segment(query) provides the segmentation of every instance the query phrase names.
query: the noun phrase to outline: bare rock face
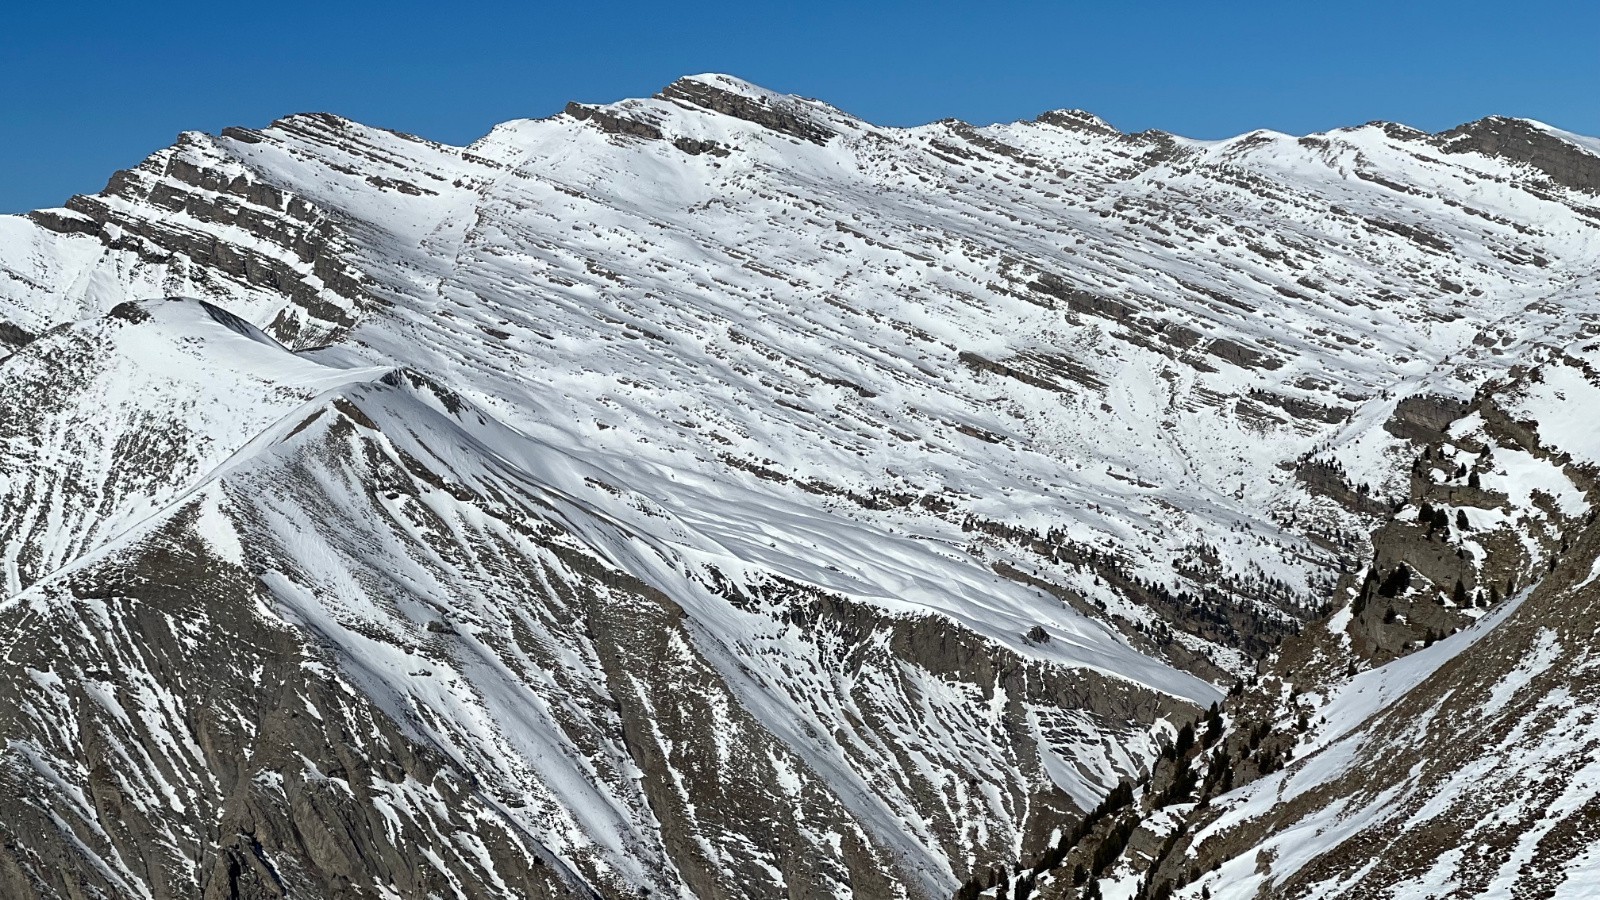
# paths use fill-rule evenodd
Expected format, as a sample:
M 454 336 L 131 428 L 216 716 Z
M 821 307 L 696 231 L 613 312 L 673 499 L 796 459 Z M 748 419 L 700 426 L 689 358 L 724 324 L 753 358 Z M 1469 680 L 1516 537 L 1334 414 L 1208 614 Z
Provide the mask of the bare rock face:
M 1441 133 L 1434 138 L 1447 152 L 1473 152 L 1504 158 L 1528 165 L 1541 172 L 1555 184 L 1592 194 L 1600 193 L 1600 159 L 1534 123 L 1512 118 L 1492 116 Z
M 1383 427 L 1393 435 L 1423 444 L 1436 441 L 1444 437 L 1446 428 L 1463 414 L 1466 404 L 1455 397 L 1412 395 L 1402 399 L 1397 403 L 1394 416 Z
M 36 336 L 19 326 L 9 323 L 0 323 L 0 351 L 8 355 L 31 341 Z
M 271 623 L 258 614 L 263 597 L 250 573 L 211 554 L 190 508 L 144 538 L 126 557 L 37 588 L 5 614 L 15 647 L 7 660 L 0 715 L 15 755 L 0 777 L 14 805 L 5 820 L 0 889 L 8 897 L 132 896 L 230 898 L 423 896 L 453 887 L 469 896 L 566 897 L 571 886 L 499 810 L 486 803 L 471 774 L 403 732 L 401 725 L 338 677 L 314 677 L 337 665 L 288 623 Z M 452 832 L 473 836 L 467 842 L 438 840 Z M 419 859 L 419 845 L 434 851 Z
M 353 323 L 356 310 L 369 300 L 361 284 L 363 275 L 347 266 L 349 239 L 326 211 L 242 172 L 206 167 L 186 157 L 185 149 L 203 157 L 212 154 L 211 137 L 185 134 L 169 154 L 158 154 L 139 168 L 116 173 L 101 195 L 73 197 L 65 210 L 31 214 L 35 223 L 63 234 L 92 234 L 110 249 L 127 251 L 145 265 L 165 269 L 171 285 L 224 279 L 281 299 L 282 306 L 265 328 L 291 346 L 312 346 L 330 341 Z M 245 241 L 218 240 L 217 232 L 248 234 Z M 160 211 L 154 216 L 131 212 L 142 207 Z
M 661 140 L 664 136 L 659 128 L 647 122 L 630 119 L 610 113 L 601 108 L 587 106 L 576 103 L 569 103 L 563 112 L 568 115 L 581 121 L 591 121 L 608 133 L 624 135 L 654 140 Z
M 564 115 L 508 123 L 460 148 L 313 113 L 180 141 L 65 208 L 0 219 L 0 617 L 0 791 L 0 895 L 43 898 L 512 897 L 896 898 L 1378 896 L 1426 883 L 1547 894 L 1582 877 L 1592 795 L 1581 731 L 1588 714 L 1596 447 L 1584 416 L 1600 404 L 1600 242 L 1591 141 L 1521 120 L 1484 120 L 1435 138 L 1386 122 L 1299 138 L 1264 131 L 1204 144 L 1157 132 L 1127 135 L 1078 110 L 1010 124 L 884 128 L 722 75 L 682 78 L 653 98 L 569 106 Z M 1523 754 L 1555 773 L 1517 795 Z M 1385 852 L 1412 840 L 1435 862 Z
M 735 80 L 714 76 L 710 79 L 681 79 L 664 88 L 659 96 L 663 99 L 688 104 L 753 123 L 767 129 L 818 144 L 825 144 L 836 135 L 834 131 L 805 113 L 794 98 L 779 98 L 761 90 L 751 91 Z
M 1108 135 L 1120 134 L 1115 128 L 1091 113 L 1075 109 L 1050 110 L 1040 115 L 1036 120 L 1038 122 L 1072 130 L 1081 130 Z

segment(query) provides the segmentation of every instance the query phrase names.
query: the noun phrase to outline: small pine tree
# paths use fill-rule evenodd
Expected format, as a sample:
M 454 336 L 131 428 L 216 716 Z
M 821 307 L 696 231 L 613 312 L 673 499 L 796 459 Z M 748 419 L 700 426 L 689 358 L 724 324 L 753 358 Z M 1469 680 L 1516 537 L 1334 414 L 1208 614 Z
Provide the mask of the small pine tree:
M 1434 516 L 1434 510 L 1430 503 L 1423 501 L 1420 505 L 1418 512 L 1417 519 L 1418 523 L 1424 525 L 1431 526 Z
M 1195 733 L 1192 724 L 1185 724 L 1179 731 L 1174 752 L 1175 756 L 1181 758 L 1194 746 Z
M 1382 596 L 1392 598 L 1404 592 L 1410 585 L 1410 569 L 1402 562 L 1394 568 L 1378 588 L 1378 593 Z
M 1466 589 L 1463 582 L 1458 578 L 1455 584 L 1452 600 L 1456 606 L 1463 607 L 1470 606 Z
M 1209 708 L 1206 719 L 1207 726 L 1204 738 L 1204 742 L 1207 747 L 1211 746 L 1221 737 L 1224 727 L 1224 723 L 1219 704 L 1213 703 Z
M 1469 487 L 1476 489 L 1481 489 L 1481 481 L 1478 473 L 1475 469 L 1469 476 L 1468 483 Z
M 1442 508 L 1434 509 L 1431 525 L 1431 529 L 1444 530 L 1448 529 L 1449 519 L 1448 514 L 1446 510 Z
M 1470 525 L 1464 510 L 1458 510 L 1456 518 L 1456 526 L 1458 530 L 1464 532 L 1470 530 Z

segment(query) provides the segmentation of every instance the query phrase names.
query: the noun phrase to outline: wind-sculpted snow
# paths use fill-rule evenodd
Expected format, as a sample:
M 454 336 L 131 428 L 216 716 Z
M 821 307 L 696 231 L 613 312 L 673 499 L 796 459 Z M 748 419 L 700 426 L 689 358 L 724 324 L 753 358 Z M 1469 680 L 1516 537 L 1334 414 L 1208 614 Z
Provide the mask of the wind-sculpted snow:
M 68 789 L 76 818 L 92 823 L 112 814 L 99 798 L 65 786 L 95 780 L 96 745 L 65 736 L 110 730 L 128 751 L 117 766 L 122 795 L 159 783 L 178 793 L 156 808 L 140 803 L 135 842 L 99 832 L 72 844 L 112 890 L 206 888 L 204 871 L 125 861 L 154 839 L 184 861 L 207 856 L 194 816 L 228 817 L 231 795 L 326 779 L 328 761 L 314 757 L 229 781 L 204 774 L 220 763 L 211 747 L 169 749 L 167 733 L 194 731 L 192 699 L 161 677 L 174 663 L 126 632 L 152 614 L 180 630 L 208 630 L 213 615 L 303 634 L 304 648 L 275 651 L 324 661 L 417 744 L 469 775 L 475 809 L 497 845 L 514 840 L 512 856 L 432 862 L 443 878 L 464 864 L 477 884 L 495 885 L 537 858 L 559 861 L 568 880 L 613 895 L 643 886 L 704 894 L 731 876 L 753 897 L 787 885 L 819 895 L 934 896 L 956 879 L 955 867 L 1043 839 L 1042 825 L 1088 804 L 1150 751 L 1149 724 L 1215 696 L 1208 686 L 1131 650 L 1108 628 L 1056 603 L 1048 617 L 1054 638 L 1020 656 L 1004 648 L 1011 630 L 1026 628 L 1040 599 L 948 551 L 795 510 L 767 518 L 787 542 L 875 545 L 876 553 L 823 585 L 805 581 L 792 554 L 753 553 L 732 536 L 758 503 L 749 487 L 729 485 L 714 502 L 690 502 L 699 488 L 685 486 L 675 504 L 698 511 L 692 522 L 616 487 L 589 498 L 603 470 L 508 428 L 421 376 L 326 367 L 295 356 L 212 307 L 188 301 L 122 305 L 105 318 L 61 332 L 96 336 L 106 370 L 123 373 L 121 395 L 55 378 L 57 413 L 83 421 L 94 412 L 101 438 L 148 430 L 141 403 L 177 382 L 180 371 L 244 400 L 246 386 L 285 399 L 223 458 L 197 479 L 192 458 L 168 452 L 142 461 L 143 482 L 119 482 L 120 468 L 91 469 L 114 498 L 141 490 L 154 511 L 15 594 L 7 607 L 39 643 L 10 722 L 20 789 L 44 809 L 59 803 L 38 781 Z M 78 626 L 47 638 L 82 603 L 118 606 L 133 586 L 173 579 L 164 558 L 186 542 L 199 538 L 180 593 L 202 605 L 171 610 L 162 594 L 137 593 L 154 608 L 101 612 L 117 644 L 109 651 L 80 646 Z M 389 818 L 440 828 L 428 800 L 389 784 L 346 788 Z M 313 848 L 287 843 L 253 850 L 269 869 L 305 869 L 308 885 L 332 877 Z M 164 354 L 202 345 L 231 360 L 231 382 Z M 229 668 L 209 675 L 220 698 L 249 697 L 262 672 Z M 55 356 L 56 334 L 36 341 L 6 363 L 11 373 Z M 19 838 L 35 854 L 16 883 L 40 879 L 55 837 Z M 149 686 L 159 694 L 132 735 L 120 711 Z M 244 754 L 278 756 L 277 734 L 247 733 Z M 101 708 L 73 706 L 77 683 L 88 678 Z M 254 798 L 300 828 L 300 808 Z M 352 732 L 344 757 L 374 751 Z M 219 651 L 208 644 L 185 648 L 202 661 Z M 242 566 L 254 575 L 255 592 L 238 584 Z M 355 825 L 357 850 L 377 840 Z
M 274 421 L 318 393 L 348 381 L 381 377 L 385 369 L 332 369 L 293 357 L 259 330 L 215 307 L 190 303 L 127 304 L 119 305 L 103 318 L 57 328 L 0 363 L 0 542 L 8 596 L 109 544 L 221 466 Z
M 952 121 L 896 130 L 721 76 L 695 76 L 658 95 L 502 125 L 468 148 L 444 146 L 323 115 L 292 116 L 262 130 L 190 135 L 68 207 L 0 221 L 0 500 L 10 617 L 69 624 L 85 595 L 73 572 L 145 571 L 187 533 L 205 540 L 191 592 L 276 635 L 255 666 L 300 666 L 321 699 L 352 697 L 339 722 L 392 722 L 380 739 L 349 732 L 347 755 L 410 754 L 422 761 L 348 783 L 370 818 L 349 825 L 341 853 L 413 846 L 457 896 L 538 895 L 559 885 L 606 895 L 944 897 L 972 874 L 1037 858 L 1121 780 L 1143 778 L 1171 734 L 1314 618 L 1313 638 L 1354 622 L 1341 651 L 1379 662 L 1414 650 L 1403 626 L 1447 632 L 1478 612 L 1408 610 L 1399 626 L 1350 609 L 1366 567 L 1408 559 L 1423 576 L 1478 586 L 1542 563 L 1585 501 L 1547 454 L 1514 435 L 1523 419 L 1569 420 L 1593 326 L 1600 203 L 1590 187 L 1594 143 L 1535 123 L 1491 118 L 1436 137 L 1384 122 L 1299 138 L 1260 131 L 1218 143 L 1116 129 L 1075 110 L 985 128 Z M 112 769 L 185 786 L 140 826 L 198 865 L 134 865 L 135 840 L 75 831 L 0 874 L 44 896 L 45 859 L 74 859 L 111 894 L 252 896 L 236 878 L 205 876 L 218 849 L 190 819 L 217 821 L 241 789 L 275 822 L 322 821 L 293 792 L 332 779 L 318 753 L 288 754 L 290 729 L 252 734 L 267 762 L 240 779 L 213 777 L 218 751 L 126 753 Z M 96 823 L 118 814 L 90 791 L 97 749 L 47 725 L 58 707 L 82 734 L 120 720 L 107 703 L 72 705 L 88 669 L 162 686 L 168 717 L 190 729 L 199 701 L 171 679 L 216 647 L 166 661 L 123 624 L 156 614 L 137 603 L 94 620 L 119 635 L 116 666 L 86 661 L 89 643 L 63 639 L 19 682 L 8 761 L 33 805 Z M 326 846 L 279 831 L 227 859 L 286 890 L 422 891 L 381 866 L 331 865 Z M 1393 511 L 1427 476 L 1480 526 L 1430 550 Z M 1600 458 L 1578 425 L 1553 425 L 1573 459 Z M 481 849 L 441 855 L 428 831 L 474 833 Z M 258 673 L 219 668 L 217 692 L 247 696 Z M 1491 466 L 1466 455 L 1487 440 L 1499 448 Z M 1470 464 L 1481 498 L 1450 479 Z

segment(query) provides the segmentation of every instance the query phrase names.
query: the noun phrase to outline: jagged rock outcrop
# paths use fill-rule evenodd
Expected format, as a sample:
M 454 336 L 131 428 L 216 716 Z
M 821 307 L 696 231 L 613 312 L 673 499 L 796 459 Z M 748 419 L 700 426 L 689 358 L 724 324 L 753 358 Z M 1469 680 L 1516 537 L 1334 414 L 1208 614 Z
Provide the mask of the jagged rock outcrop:
M 760 91 L 753 91 L 741 82 L 716 76 L 676 80 L 658 95 L 662 99 L 687 104 L 753 123 L 766 129 L 825 146 L 837 133 L 815 117 L 807 114 L 804 101 Z
M 1545 175 L 1554 184 L 1590 193 L 1600 193 L 1600 158 L 1552 130 L 1524 120 L 1498 116 L 1491 116 L 1442 133 L 1435 138 L 1447 152 L 1475 152 L 1508 159 L 1531 166 Z

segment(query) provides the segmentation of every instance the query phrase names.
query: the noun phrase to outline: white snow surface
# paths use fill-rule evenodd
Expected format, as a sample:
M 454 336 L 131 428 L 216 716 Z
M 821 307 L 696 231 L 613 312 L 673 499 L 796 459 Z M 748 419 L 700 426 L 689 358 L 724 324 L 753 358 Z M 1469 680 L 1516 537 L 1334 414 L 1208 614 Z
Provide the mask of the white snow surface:
M 898 735 L 860 728 L 846 688 L 811 680 L 828 667 L 821 639 L 729 603 L 712 585 L 793 583 L 909 620 L 944 620 L 1042 669 L 1092 672 L 1145 694 L 1203 708 L 1220 692 L 1134 636 L 1161 621 L 1087 569 L 962 523 L 968 518 L 1061 537 L 1121 561 L 1129 575 L 1180 593 L 1232 592 L 1262 619 L 1301 619 L 1326 600 L 1341 557 L 1356 558 L 1368 519 L 1310 491 L 1293 471 L 1303 457 L 1331 460 L 1379 498 L 1399 492 L 1409 463 L 1384 425 L 1405 395 L 1463 395 L 1543 348 L 1549 373 L 1524 405 L 1575 458 L 1600 462 L 1592 428 L 1556 413 L 1600 390 L 1581 365 L 1600 304 L 1595 198 L 1529 187 L 1528 168 L 1492 156 L 1453 153 L 1382 123 L 1302 137 L 1260 131 L 1219 142 L 1115 134 L 1091 116 L 974 128 L 954 121 L 892 130 L 719 74 L 690 78 L 831 133 L 819 143 L 673 99 L 629 100 L 588 110 L 651 126 L 663 139 L 616 134 L 572 115 L 505 123 L 469 147 L 450 147 L 326 116 L 292 116 L 258 132 L 183 136 L 101 200 L 117 224 L 80 231 L 0 216 L 0 321 L 43 337 L 0 364 L 8 406 L 20 409 L 55 347 L 81 358 L 69 408 L 30 414 L 0 452 L 7 604 L 27 602 L 30 587 L 110 551 L 165 513 L 196 500 L 204 539 L 230 561 L 276 548 L 262 579 L 280 614 L 330 643 L 362 689 L 525 805 L 510 813 L 558 857 L 595 859 L 593 871 L 641 885 L 670 864 L 623 748 L 575 748 L 562 730 L 573 709 L 602 708 L 544 662 L 512 658 L 495 639 L 527 624 L 494 585 L 482 548 L 560 568 L 558 557 L 509 527 L 507 510 L 433 486 L 391 496 L 371 488 L 376 459 L 415 461 L 449 485 L 545 516 L 603 564 L 661 590 L 682 607 L 694 645 L 774 749 L 784 791 L 824 783 L 931 895 L 964 877 L 940 846 L 933 818 L 894 774 L 902 763 L 949 787 L 950 817 L 1019 846 L 1029 812 L 996 795 L 970 798 L 952 772 L 981 768 L 988 749 L 959 721 L 1008 702 L 921 670 L 867 690 L 913 711 Z M 1084 807 L 1146 764 L 1155 745 L 1133 725 L 1031 705 L 1038 755 L 1002 763 L 1004 779 L 1045 779 Z M 1353 683 L 1335 698 L 1315 763 L 1252 787 L 1249 804 L 1339 761 L 1338 741 L 1512 611 L 1510 605 L 1472 630 Z M 1584 498 L 1549 464 L 1502 455 L 1486 486 L 1579 509 Z M 257 268 L 156 248 L 145 226 L 234 248 Z M 465 623 L 456 655 L 418 662 L 420 623 L 440 615 Z M 600 672 L 592 647 L 544 622 L 534 629 L 572 672 Z M 1183 645 L 1227 674 L 1251 665 L 1235 647 L 1180 634 Z M 118 436 L 162 435 L 163 474 L 146 478 Z M 1075 592 L 1080 606 L 996 573 L 1001 563 Z M 170 295 L 205 298 L 141 303 L 138 324 L 103 315 L 123 302 Z M 318 441 L 359 447 L 367 464 L 327 462 Z M 295 236 L 316 233 L 328 259 L 306 253 Z M 164 186 L 193 198 L 180 210 L 161 205 Z M 1538 126 L 1592 154 L 1597 141 Z M 1326 815 L 1354 827 L 1376 807 Z

